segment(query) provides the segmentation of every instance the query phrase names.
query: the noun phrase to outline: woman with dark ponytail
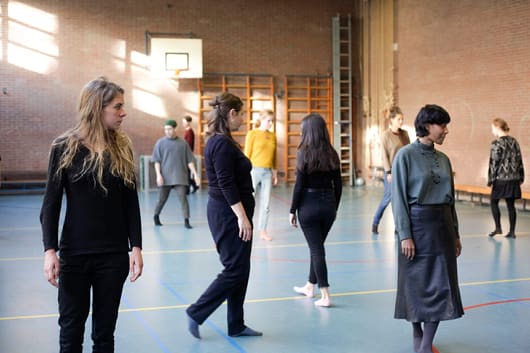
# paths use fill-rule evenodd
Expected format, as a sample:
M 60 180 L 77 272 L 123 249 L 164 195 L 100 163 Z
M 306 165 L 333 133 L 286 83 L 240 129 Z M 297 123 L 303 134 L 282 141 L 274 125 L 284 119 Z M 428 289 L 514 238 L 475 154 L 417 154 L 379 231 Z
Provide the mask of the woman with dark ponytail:
M 224 92 L 208 104 L 213 107 L 209 120 L 207 133 L 208 139 L 204 153 L 205 167 L 209 185 L 207 211 L 208 224 L 224 269 L 194 304 L 190 305 L 187 310 L 189 331 L 194 337 L 201 339 L 199 327 L 226 299 L 227 307 L 228 335 L 233 337 L 244 336 L 261 336 L 262 333 L 245 326 L 243 308 L 250 271 L 250 257 L 252 245 L 252 218 L 255 207 L 251 175 L 251 162 L 243 153 L 231 133 L 239 128 L 243 121 L 242 102 L 240 98 L 230 93 Z

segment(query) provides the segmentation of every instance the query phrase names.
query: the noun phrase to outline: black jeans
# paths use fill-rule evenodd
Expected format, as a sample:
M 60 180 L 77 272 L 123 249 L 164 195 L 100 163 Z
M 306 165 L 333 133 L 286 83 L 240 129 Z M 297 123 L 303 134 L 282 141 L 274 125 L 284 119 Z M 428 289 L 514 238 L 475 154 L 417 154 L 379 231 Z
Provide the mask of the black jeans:
M 317 283 L 320 288 L 329 286 L 324 244 L 336 216 L 336 202 L 334 194 L 332 190 L 305 189 L 298 211 L 298 218 L 303 232 L 309 247 L 310 253 L 310 262 L 309 277 L 308 281 L 313 284 Z
M 60 336 L 60 353 L 81 353 L 83 342 L 85 324 L 90 308 L 90 293 L 92 288 L 92 327 L 93 353 L 114 353 L 114 334 L 123 286 L 129 271 L 129 257 L 127 253 L 116 253 L 114 254 L 105 254 L 70 256 L 61 256 L 60 261 L 59 288 L 58 292 Z
M 195 303 L 188 307 L 187 314 L 200 325 L 226 300 L 227 304 L 228 335 L 238 334 L 245 329 L 243 305 L 246 294 L 250 271 L 250 260 L 252 241 L 244 242 L 239 238 L 239 229 L 237 218 L 231 208 L 226 202 L 208 198 L 207 215 L 209 227 L 216 245 L 220 260 L 224 268 Z M 249 200 L 243 202 L 247 216 L 251 222 L 254 210 L 254 200 L 251 195 Z

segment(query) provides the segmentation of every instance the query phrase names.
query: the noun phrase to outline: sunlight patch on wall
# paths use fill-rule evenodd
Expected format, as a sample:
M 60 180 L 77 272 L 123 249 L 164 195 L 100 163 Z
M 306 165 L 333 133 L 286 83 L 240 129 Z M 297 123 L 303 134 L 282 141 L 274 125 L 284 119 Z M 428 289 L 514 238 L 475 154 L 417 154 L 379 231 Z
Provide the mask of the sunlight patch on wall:
M 55 59 L 48 56 L 20 46 L 14 44 L 8 43 L 7 50 L 8 55 L 7 55 L 9 63 L 14 65 L 37 73 L 44 74 L 50 73 L 52 71 L 57 67 L 57 62 Z
M 133 107 L 148 114 L 159 117 L 163 118 L 167 117 L 167 112 L 165 108 L 164 103 L 161 98 L 156 95 L 140 89 L 134 88 L 132 93 L 133 99 Z
M 135 51 L 131 51 L 130 56 L 131 65 L 132 64 L 142 68 L 147 72 L 148 71 L 147 67 L 149 63 L 149 57 L 146 55 L 142 53 Z
M 111 54 L 113 57 L 112 61 L 115 68 L 118 72 L 123 73 L 125 72 L 126 68 L 126 61 L 125 63 L 126 55 L 126 42 L 123 40 L 115 40 L 110 50 Z
M 56 42 L 55 36 L 17 23 L 10 20 L 8 28 L 9 34 L 9 42 L 17 44 L 43 54 L 57 57 L 59 53 L 58 46 Z
M 46 74 L 56 69 L 58 64 L 56 59 L 59 55 L 59 50 L 55 36 L 58 29 L 57 16 L 37 9 L 19 2 L 14 1 L 9 3 L 8 8 L 8 15 L 9 19 L 8 26 L 7 61 L 11 64 L 41 74 Z
M 151 74 L 147 67 L 149 61 L 149 57 L 142 53 L 134 51 L 130 53 L 131 68 L 130 66 L 131 75 L 134 86 L 142 90 L 154 93 L 161 93 L 160 80 L 153 79 Z
M 8 13 L 10 19 L 29 26 L 49 33 L 56 34 L 58 28 L 57 17 L 54 15 L 19 2 L 15 1 L 11 1 L 8 6 Z

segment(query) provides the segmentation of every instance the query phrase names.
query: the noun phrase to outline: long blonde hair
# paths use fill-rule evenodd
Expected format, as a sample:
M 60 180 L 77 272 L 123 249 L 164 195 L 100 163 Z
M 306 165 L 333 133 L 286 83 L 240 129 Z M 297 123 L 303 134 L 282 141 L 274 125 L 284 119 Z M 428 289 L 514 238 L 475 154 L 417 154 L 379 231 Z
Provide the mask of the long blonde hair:
M 75 176 L 76 181 L 88 173 L 94 173 L 98 184 L 106 193 L 107 189 L 103 183 L 103 178 L 106 156 L 109 156 L 111 174 L 124 180 L 125 185 L 131 188 L 135 186 L 136 181 L 134 160 L 131 141 L 127 135 L 120 130 L 116 131 L 105 127 L 103 121 L 103 109 L 108 105 L 120 94 L 124 94 L 124 90 L 118 85 L 109 81 L 104 77 L 98 77 L 85 85 L 81 92 L 78 106 L 79 120 L 77 125 L 63 134 L 54 141 L 54 145 L 64 144 L 66 145 L 61 156 L 56 176 L 60 176 L 63 170 L 71 166 L 75 155 L 81 146 L 85 146 L 90 152 L 88 157 L 84 160 L 82 168 Z

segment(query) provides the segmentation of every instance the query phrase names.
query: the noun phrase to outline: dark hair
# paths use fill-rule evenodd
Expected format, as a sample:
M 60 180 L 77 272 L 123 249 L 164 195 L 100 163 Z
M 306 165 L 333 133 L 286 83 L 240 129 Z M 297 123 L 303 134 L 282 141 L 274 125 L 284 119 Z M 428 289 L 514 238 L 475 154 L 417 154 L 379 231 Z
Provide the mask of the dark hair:
M 339 168 L 340 163 L 337 153 L 331 144 L 328 131 L 324 119 L 319 114 L 313 113 L 303 118 L 301 124 L 301 128 L 302 132 L 301 141 L 298 147 L 297 160 L 296 166 L 298 170 L 310 173 L 317 171 L 327 171 Z
M 416 131 L 416 136 L 421 137 L 427 136 L 429 133 L 426 127 L 427 124 L 434 124 L 439 125 L 448 124 L 451 119 L 448 113 L 445 109 L 440 106 L 432 104 L 428 104 L 421 108 L 416 118 L 414 123 Z
M 187 115 L 182 118 L 188 122 L 188 123 L 192 122 L 192 117 L 188 115 Z
M 230 110 L 234 109 L 237 113 L 241 110 L 243 103 L 239 97 L 228 92 L 224 92 L 208 103 L 214 109 L 210 112 L 208 124 L 207 137 L 216 134 L 224 134 L 237 144 L 231 134 L 228 119 Z
M 493 125 L 498 128 L 504 132 L 508 133 L 510 129 L 507 122 L 504 119 L 500 118 L 494 118 L 492 122 Z
M 393 106 L 389 108 L 387 112 L 387 118 L 389 119 L 393 119 L 398 115 L 403 115 L 402 111 L 401 110 L 398 106 Z

